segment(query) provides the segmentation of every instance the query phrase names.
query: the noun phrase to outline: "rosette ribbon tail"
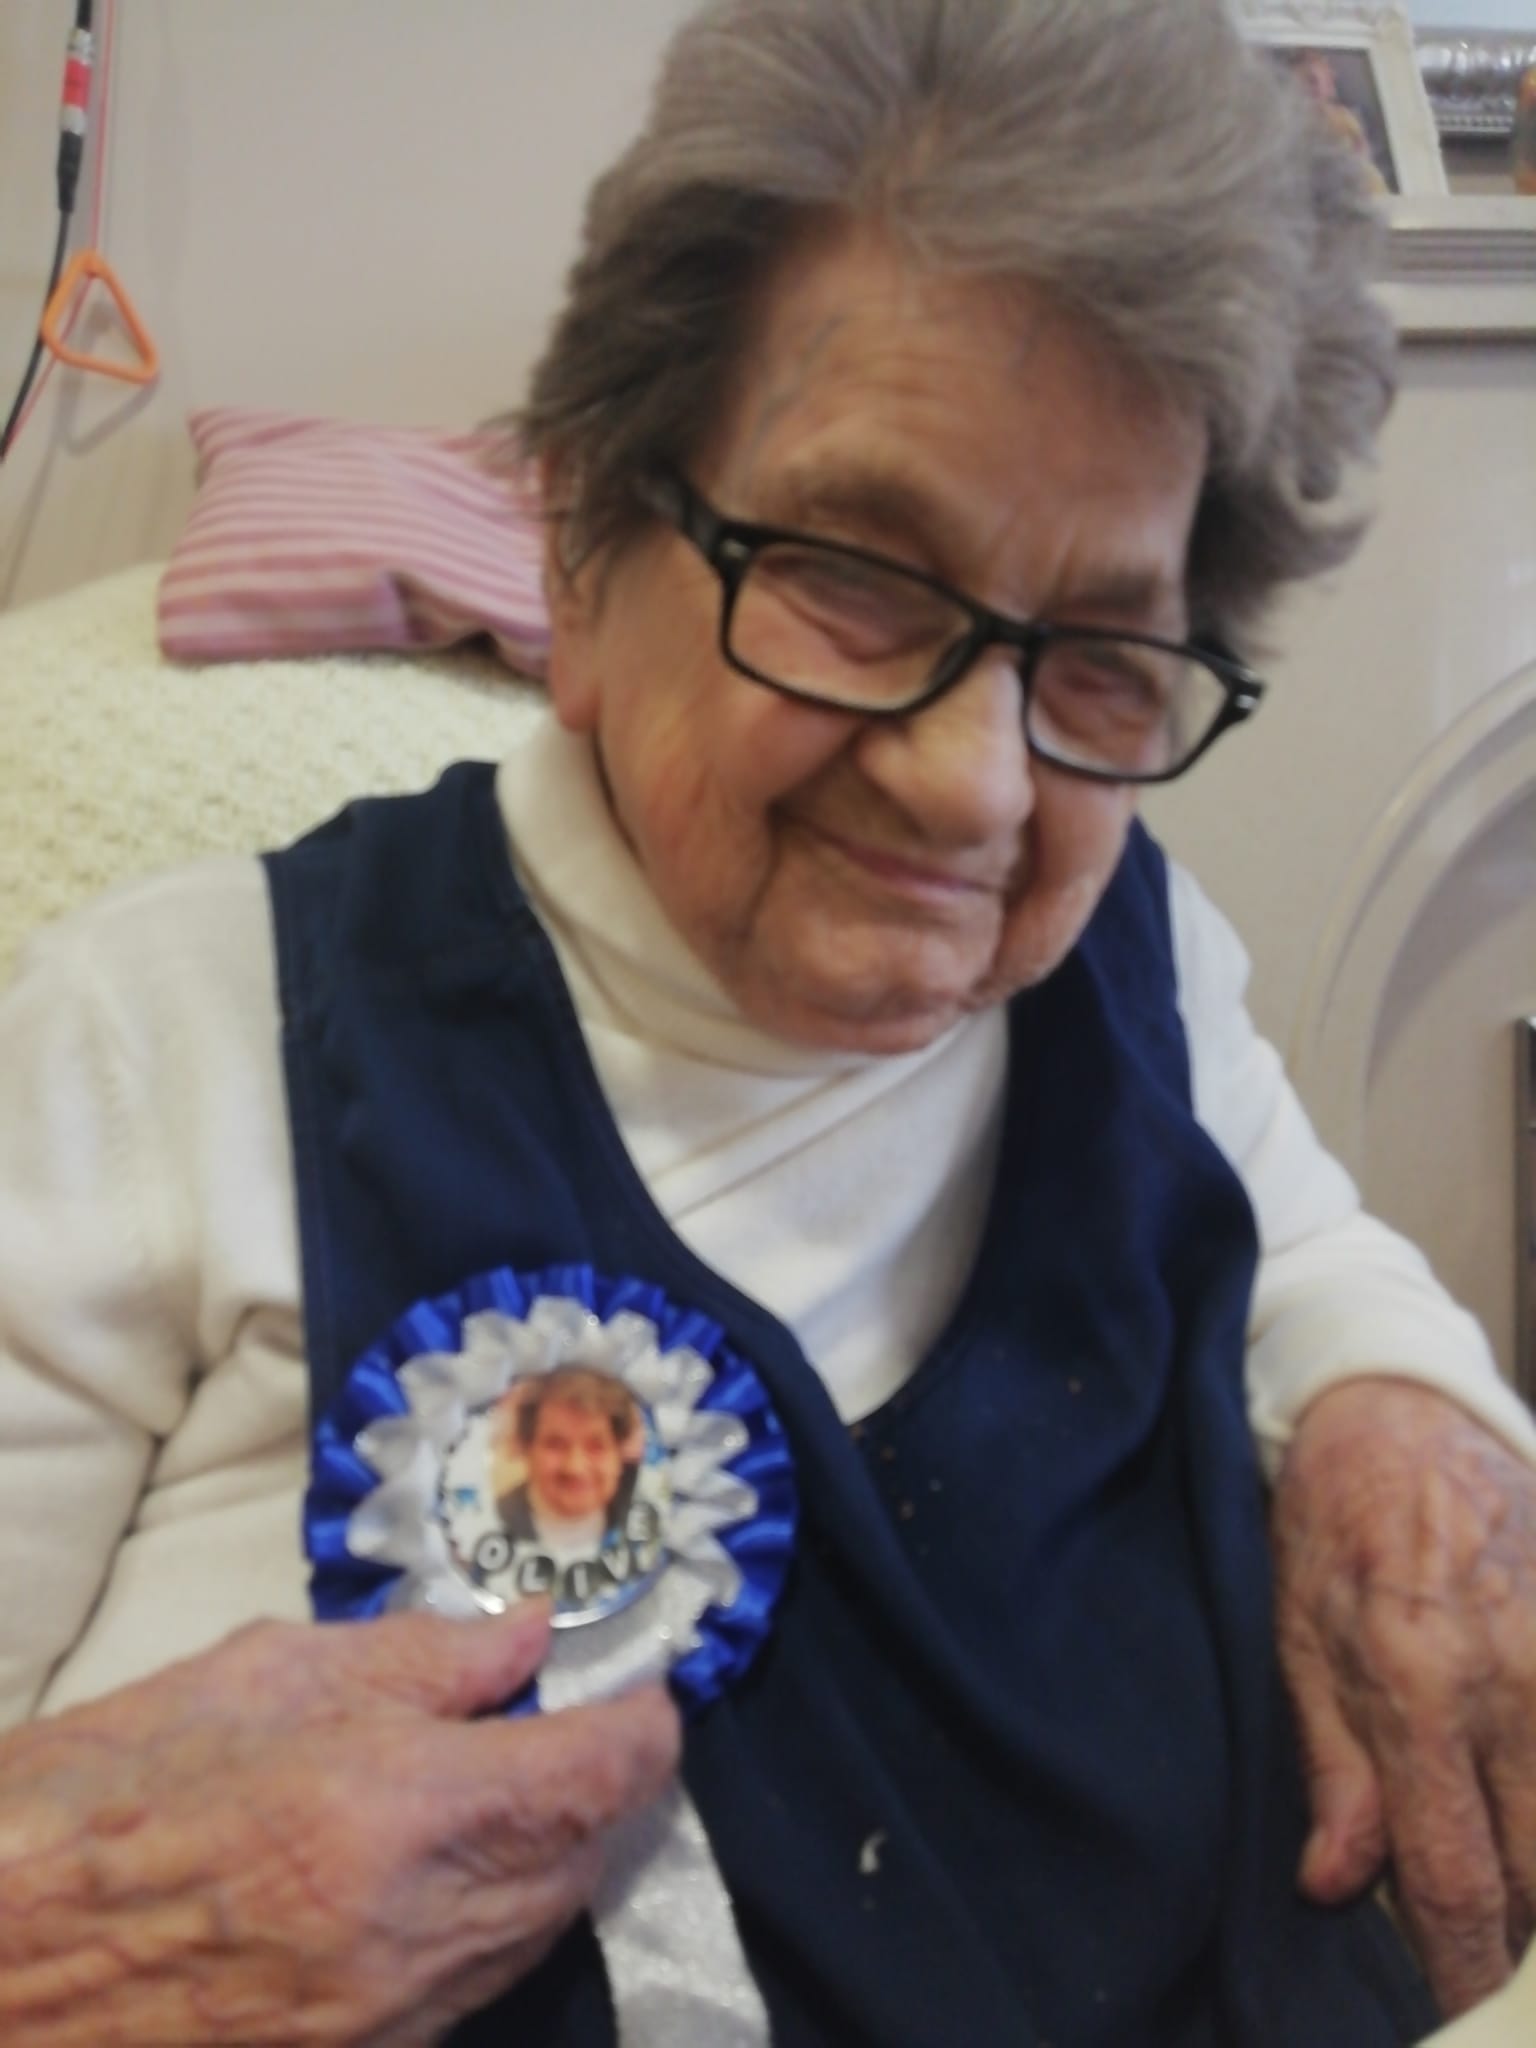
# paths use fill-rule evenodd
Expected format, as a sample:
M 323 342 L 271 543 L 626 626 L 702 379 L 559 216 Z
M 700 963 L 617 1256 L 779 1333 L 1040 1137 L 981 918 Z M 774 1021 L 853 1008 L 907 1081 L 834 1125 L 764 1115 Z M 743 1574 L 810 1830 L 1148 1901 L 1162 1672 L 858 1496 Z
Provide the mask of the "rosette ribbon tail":
M 538 1713 L 612 1696 L 646 1680 L 666 1678 L 685 1713 L 698 1715 L 745 1675 L 769 1635 L 793 1555 L 798 1507 L 789 1446 L 758 1371 L 729 1345 L 720 1326 L 638 1278 L 610 1278 L 573 1264 L 524 1275 L 502 1267 L 409 1310 L 360 1358 L 317 1428 L 303 1526 L 316 1617 L 357 1620 L 408 1607 L 461 1616 L 498 1611 L 547 1581 L 555 1602 L 551 1648 L 534 1682 L 505 1711 Z M 593 1918 L 605 1953 L 622 2048 L 768 2048 L 769 2025 L 700 1816 L 679 1784 L 658 1806 L 618 1830 Z M 561 1519 L 532 1488 L 541 1404 L 575 1401 L 575 1389 L 609 1419 L 592 1455 L 615 1476 L 592 1514 Z

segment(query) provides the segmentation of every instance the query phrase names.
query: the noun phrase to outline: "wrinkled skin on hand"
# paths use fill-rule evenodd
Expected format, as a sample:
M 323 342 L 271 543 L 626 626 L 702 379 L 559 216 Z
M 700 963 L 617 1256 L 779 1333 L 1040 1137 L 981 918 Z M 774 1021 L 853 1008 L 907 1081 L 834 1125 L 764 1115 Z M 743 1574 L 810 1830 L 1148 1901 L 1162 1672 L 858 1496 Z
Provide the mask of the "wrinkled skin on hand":
M 548 1610 L 541 1606 L 480 1623 L 417 1615 L 324 1630 L 264 1622 L 136 1686 L 0 1739 L 0 2038 L 12 2048 L 330 2044 L 407 2048 L 440 2040 L 455 2022 L 531 1969 L 592 1895 L 608 1827 L 661 1793 L 676 1763 L 678 1733 L 672 1705 L 659 1690 L 546 1718 L 470 1720 L 520 1687 L 547 1648 Z
M 1503 1984 L 1536 1923 L 1536 1472 L 1452 1403 L 1405 1381 L 1353 1381 L 1326 1394 L 1304 1412 L 1277 1483 L 1273 1508 L 1281 1656 L 1298 1715 L 1315 1823 L 1300 1866 L 1303 1891 L 1322 1902 L 1340 1901 L 1372 1882 L 1389 1862 L 1400 1908 L 1443 2008 L 1459 2013 Z

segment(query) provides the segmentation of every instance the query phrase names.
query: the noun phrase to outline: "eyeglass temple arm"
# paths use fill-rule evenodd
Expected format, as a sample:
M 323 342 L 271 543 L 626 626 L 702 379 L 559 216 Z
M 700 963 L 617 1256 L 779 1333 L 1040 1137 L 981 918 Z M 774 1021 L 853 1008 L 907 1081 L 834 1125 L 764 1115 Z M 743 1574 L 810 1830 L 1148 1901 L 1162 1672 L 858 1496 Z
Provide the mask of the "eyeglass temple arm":
M 685 535 L 707 559 L 713 561 L 719 544 L 723 523 L 676 472 L 666 467 L 658 467 L 642 473 L 636 480 L 635 491 L 642 503 Z

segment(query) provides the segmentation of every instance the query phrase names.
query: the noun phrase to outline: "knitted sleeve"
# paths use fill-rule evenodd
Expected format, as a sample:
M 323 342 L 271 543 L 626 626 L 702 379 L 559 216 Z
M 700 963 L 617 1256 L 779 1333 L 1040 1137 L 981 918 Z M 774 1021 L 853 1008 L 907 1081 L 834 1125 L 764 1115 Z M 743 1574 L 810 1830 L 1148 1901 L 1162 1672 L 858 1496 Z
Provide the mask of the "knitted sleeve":
M 0 1727 L 27 1716 L 54 1666 L 76 1640 L 96 1600 L 116 1547 L 135 1510 L 156 1443 L 173 1428 L 187 1401 L 190 1354 L 171 1304 L 184 1229 L 175 1213 L 171 1177 L 158 1166 L 156 1133 L 107 994 L 93 979 L 86 951 L 65 927 L 34 942 L 15 981 L 0 999 L 0 1583 Z
M 1421 1382 L 1451 1397 L 1523 1454 L 1536 1460 L 1536 1422 L 1497 1369 L 1481 1327 L 1443 1290 L 1420 1251 L 1363 1210 L 1351 1178 L 1319 1142 L 1272 1046 L 1259 1036 L 1244 1005 L 1249 960 L 1235 932 L 1186 872 L 1170 863 L 1170 894 L 1181 1008 L 1188 1036 L 1196 1114 L 1244 1180 L 1258 1219 L 1261 1254 L 1249 1329 L 1248 1388 L 1250 1417 L 1266 1467 L 1273 1472 L 1300 1414 L 1311 1400 L 1345 1378 L 1383 1373 Z

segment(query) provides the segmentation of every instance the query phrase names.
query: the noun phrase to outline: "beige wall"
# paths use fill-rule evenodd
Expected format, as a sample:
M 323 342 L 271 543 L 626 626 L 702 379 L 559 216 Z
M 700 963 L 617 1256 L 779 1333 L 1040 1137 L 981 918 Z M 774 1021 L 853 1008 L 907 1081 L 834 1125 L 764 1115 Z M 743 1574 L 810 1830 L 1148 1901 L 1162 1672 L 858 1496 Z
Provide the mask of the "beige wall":
M 122 0 L 114 88 L 107 246 L 160 343 L 166 374 L 147 400 L 98 382 L 60 376 L 0 479 L 0 605 L 20 602 L 169 548 L 191 489 L 182 416 L 189 405 L 240 401 L 402 421 L 469 422 L 512 398 L 536 349 L 573 242 L 582 190 L 636 123 L 656 51 L 688 0 Z M 1379 476 L 1380 518 L 1362 557 L 1330 585 L 1299 598 L 1276 623 L 1275 691 L 1259 722 L 1153 807 L 1153 816 L 1238 920 L 1256 953 L 1256 1011 L 1273 1036 L 1288 1037 L 1306 964 L 1352 849 L 1421 751 L 1470 703 L 1536 654 L 1536 345 L 1413 346 Z M 0 381 L 8 391 L 24 357 L 50 243 L 53 130 L 67 0 L 0 0 Z
M 0 604 L 13 604 L 169 548 L 186 504 L 191 468 L 181 421 L 188 407 L 228 401 L 402 421 L 465 422 L 505 406 L 519 393 L 573 249 L 583 191 L 638 122 L 656 53 L 687 0 L 120 0 L 110 136 L 108 252 L 163 352 L 164 379 L 145 402 L 119 384 L 59 377 L 0 475 Z M 0 0 L 0 383 L 8 400 L 24 361 L 52 246 L 54 136 L 69 0 Z
M 1204 768 L 1149 806 L 1149 813 L 1239 922 L 1255 951 L 1258 1006 L 1268 1029 L 1283 1040 L 1289 1033 L 1307 961 L 1347 859 L 1419 755 L 1473 701 L 1536 656 L 1536 343 L 1412 345 L 1404 353 L 1402 395 L 1388 427 L 1374 489 L 1378 514 L 1362 550 L 1341 574 L 1293 597 L 1274 623 L 1271 695 L 1251 728 L 1229 740 Z

